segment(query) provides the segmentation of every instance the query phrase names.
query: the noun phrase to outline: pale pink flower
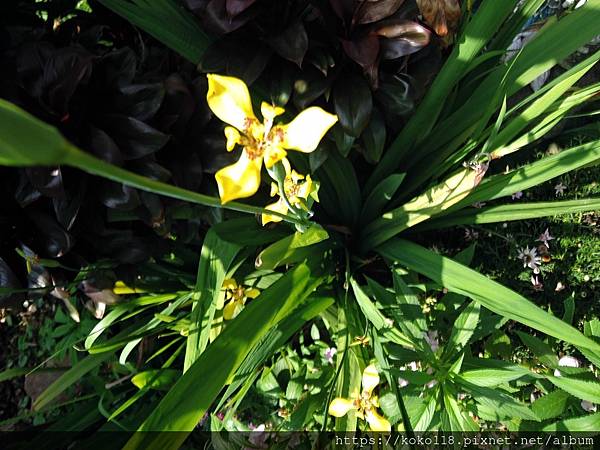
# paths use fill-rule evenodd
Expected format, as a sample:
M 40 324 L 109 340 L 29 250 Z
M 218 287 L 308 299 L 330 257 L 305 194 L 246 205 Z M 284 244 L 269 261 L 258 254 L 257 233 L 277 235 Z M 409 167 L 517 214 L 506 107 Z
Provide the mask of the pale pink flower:
M 538 238 L 537 241 L 543 242 L 546 247 L 549 248 L 550 248 L 548 240 L 549 241 L 555 239 L 555 238 L 550 235 L 548 227 Z
M 534 274 L 538 274 L 540 271 L 539 267 L 541 263 L 541 257 L 537 255 L 537 250 L 534 248 L 529 249 L 528 245 L 525 249 L 521 248 L 519 252 L 518 258 L 523 261 L 523 267 L 528 267 L 533 270 Z

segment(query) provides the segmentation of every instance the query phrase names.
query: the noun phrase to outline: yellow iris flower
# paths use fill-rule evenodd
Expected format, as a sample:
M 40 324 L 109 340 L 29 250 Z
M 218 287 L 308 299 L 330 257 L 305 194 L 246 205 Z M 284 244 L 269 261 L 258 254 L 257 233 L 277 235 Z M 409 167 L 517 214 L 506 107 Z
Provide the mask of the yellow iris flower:
M 329 414 L 337 417 L 341 417 L 345 415 L 351 410 L 357 410 L 356 415 L 360 418 L 367 421 L 372 431 L 381 432 L 391 432 L 391 424 L 382 416 L 377 411 L 379 404 L 377 396 L 372 395 L 374 388 L 379 384 L 380 378 L 375 366 L 371 364 L 364 369 L 362 377 L 362 393 L 354 395 L 352 399 L 336 398 L 329 404 Z
M 302 201 L 308 199 L 309 195 L 315 191 L 315 185 L 309 175 L 305 176 L 299 174 L 292 169 L 288 160 L 285 157 L 282 161 L 286 175 L 283 183 L 284 187 L 285 195 L 291 205 L 302 209 L 306 205 Z M 289 206 L 282 196 L 276 183 L 271 183 L 271 197 L 279 195 L 279 199 L 275 202 L 266 206 L 266 210 L 278 212 L 284 215 L 288 213 Z M 270 222 L 279 222 L 283 219 L 279 216 L 264 213 L 262 216 L 262 224 L 264 225 Z
M 274 125 L 274 119 L 285 112 L 283 108 L 273 106 L 265 102 L 261 103 L 262 124 L 255 116 L 247 86 L 242 80 L 232 77 L 209 74 L 207 98 L 209 107 L 216 116 L 229 125 L 224 129 L 227 140 L 227 150 L 232 151 L 237 143 L 243 147 L 242 155 L 237 162 L 218 171 L 215 175 L 222 204 L 235 199 L 249 197 L 255 194 L 259 187 L 262 162 L 268 169 L 286 156 L 286 149 L 309 153 L 315 150 L 325 134 L 337 121 L 337 116 L 329 113 L 318 107 L 310 107 L 298 114 L 290 123 Z
M 244 307 L 245 303 L 248 298 L 254 299 L 260 295 L 260 291 L 255 288 L 250 288 L 238 285 L 235 279 L 231 278 L 223 281 L 223 288 L 225 291 L 225 299 L 226 303 L 223 309 L 223 318 L 226 320 L 232 320 L 239 314 Z

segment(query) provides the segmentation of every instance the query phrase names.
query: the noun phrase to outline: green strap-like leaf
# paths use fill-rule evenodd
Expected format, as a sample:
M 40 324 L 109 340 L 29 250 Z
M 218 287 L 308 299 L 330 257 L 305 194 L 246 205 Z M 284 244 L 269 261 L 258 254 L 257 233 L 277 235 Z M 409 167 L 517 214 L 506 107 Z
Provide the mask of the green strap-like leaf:
M 378 253 L 392 261 L 399 263 L 439 283 L 450 291 L 459 293 L 471 298 L 490 310 L 505 317 L 562 340 L 589 350 L 596 353 L 600 353 L 600 345 L 558 318 L 543 310 L 519 294 L 504 286 L 471 269 L 448 258 L 426 249 L 414 243 L 400 239 L 394 239 L 377 249 Z
M 304 265 L 300 265 L 282 277 L 247 306 L 242 311 L 206 349 L 166 395 L 127 444 L 125 449 L 177 449 L 198 423 L 222 389 L 230 380 L 247 355 L 269 330 L 291 313 L 296 306 L 314 290 L 321 281 L 311 278 L 308 268 Z M 148 431 L 180 431 L 177 433 L 145 433 Z
M 486 207 L 480 209 L 476 208 L 465 209 L 427 222 L 417 227 L 418 231 L 427 230 L 431 230 L 458 225 L 480 224 L 504 222 L 556 216 L 563 214 L 578 213 L 590 211 L 600 210 L 600 198 L 589 198 L 576 200 L 546 202 L 524 203 L 517 202 L 505 205 Z
M 226 274 L 234 259 L 241 249 L 241 246 L 223 240 L 212 228 L 206 235 L 203 244 L 199 261 L 192 311 L 190 319 L 192 323 L 188 334 L 184 366 L 184 371 L 188 370 L 207 346 L 219 296 Z

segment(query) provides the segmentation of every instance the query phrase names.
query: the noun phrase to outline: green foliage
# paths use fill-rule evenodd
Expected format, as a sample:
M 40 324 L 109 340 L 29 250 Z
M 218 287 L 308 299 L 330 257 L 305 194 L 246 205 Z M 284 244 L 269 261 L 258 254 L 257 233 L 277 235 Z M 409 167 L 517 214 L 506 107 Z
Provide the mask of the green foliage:
M 243 71 L 255 101 L 270 97 L 290 110 L 317 103 L 337 113 L 339 123 L 312 155 L 288 155 L 292 162 L 320 183 L 315 212 L 305 210 L 309 223 L 293 215 L 277 214 L 284 223 L 259 226 L 267 199 L 264 188 L 252 201 L 221 203 L 214 193 L 213 179 L 197 186 L 201 193 L 108 162 L 74 146 L 54 128 L 7 101 L 0 100 L 0 165 L 15 167 L 66 165 L 138 190 L 214 209 L 201 216 L 182 205 L 180 223 L 202 222 L 206 232 L 183 243 L 176 232 L 162 236 L 172 244 L 162 257 L 152 257 L 127 271 L 108 260 L 71 270 L 58 255 L 45 259 L 21 250 L 30 279 L 33 266 L 74 272 L 68 282 L 21 289 L 7 264 L 1 266 L 2 295 L 54 295 L 73 318 L 87 299 L 89 309 L 104 308 L 95 323 L 87 317 L 78 325 L 58 308 L 50 347 L 72 348 L 73 364 L 33 402 L 34 411 L 51 410 L 62 395 L 82 385 L 98 403 L 81 422 L 81 432 L 93 423 L 101 430 L 117 427 L 135 432 L 124 448 L 177 449 L 196 427 L 221 432 L 215 439 L 265 423 L 268 430 L 368 430 L 364 412 L 381 411 L 395 431 L 477 431 L 483 429 L 584 430 L 598 425 L 599 414 L 587 414 L 580 401 L 599 403 L 600 326 L 596 317 L 576 315 L 578 299 L 565 298 L 560 315 L 474 267 L 478 248 L 471 246 L 460 252 L 427 248 L 428 231 L 597 211 L 600 207 L 597 184 L 590 183 L 583 196 L 562 201 L 508 202 L 507 198 L 552 180 L 566 181 L 600 162 L 600 136 L 596 133 L 553 154 L 531 157 L 529 144 L 539 141 L 575 108 L 592 116 L 600 84 L 578 86 L 600 59 L 598 50 L 531 94 L 526 86 L 589 41 L 598 31 L 600 0 L 591 0 L 557 20 L 551 17 L 534 38 L 510 59 L 504 51 L 541 1 L 481 1 L 477 10 L 464 9 L 463 24 L 443 65 L 422 98 L 403 96 L 407 74 L 400 69 L 389 77 L 379 60 L 402 48 L 402 58 L 428 44 L 430 31 L 411 21 L 415 37 L 395 22 L 394 35 L 378 21 L 394 19 L 395 5 L 344 11 L 340 1 L 325 5 L 323 14 L 346 31 L 343 38 L 329 31 L 340 46 L 313 46 L 314 6 L 289 1 L 282 17 L 300 17 L 282 29 L 262 27 L 265 15 L 256 14 L 257 29 L 271 33 L 243 65 L 234 51 L 237 35 L 213 40 L 204 26 L 229 34 L 243 27 L 263 2 L 240 2 L 222 18 L 213 10 L 202 23 L 177 1 L 100 1 L 203 70 Z M 595 282 L 598 276 L 598 236 L 583 242 L 575 266 L 589 266 Z M 372 404 L 355 397 L 366 384 L 360 377 L 374 364 L 380 376 Z M 527 281 L 547 269 L 532 257 L 516 276 Z M 333 400 L 351 399 L 358 408 L 334 416 L 328 409 Z M 25 373 L 19 367 L 0 371 L 0 380 L 11 380 Z M 587 362 L 566 367 L 558 357 L 573 354 Z M 526 156 L 520 167 L 504 170 L 505 161 Z M 401 124 L 402 113 L 415 100 L 416 110 Z M 87 289 L 91 274 L 109 280 Z M 367 22 L 378 31 L 367 38 L 360 32 Z M 226 314 L 232 302 L 237 302 L 236 314 Z M 495 203 L 482 209 L 470 206 L 487 202 Z M 109 269 L 119 273 L 114 279 L 103 273 Z

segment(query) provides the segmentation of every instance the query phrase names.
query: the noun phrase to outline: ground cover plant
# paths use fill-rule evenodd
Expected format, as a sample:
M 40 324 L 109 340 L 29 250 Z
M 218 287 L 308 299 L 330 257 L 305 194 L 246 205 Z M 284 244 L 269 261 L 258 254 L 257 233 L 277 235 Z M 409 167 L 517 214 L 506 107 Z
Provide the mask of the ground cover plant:
M 213 446 L 312 445 L 276 431 L 575 431 L 600 430 L 600 326 L 595 285 L 599 279 L 597 222 L 600 133 L 597 122 L 600 82 L 594 75 L 600 55 L 593 41 L 600 31 L 600 0 L 569 2 L 550 9 L 544 0 L 425 1 L 102 0 L 52 2 L 20 1 L 7 6 L 2 25 L 0 109 L 0 160 L 3 190 L 0 293 L 5 323 L 25 303 L 24 322 L 40 308 L 48 317 L 39 328 L 40 354 L 32 356 L 25 337 L 18 340 L 21 360 L 0 372 L 1 382 L 28 376 L 32 405 L 4 406 L 2 427 L 94 432 L 128 431 L 110 445 L 129 448 L 179 448 L 194 430 L 212 430 Z M 566 228 L 578 221 L 593 231 L 568 233 Z M 564 296 L 558 305 L 548 301 L 551 292 Z

